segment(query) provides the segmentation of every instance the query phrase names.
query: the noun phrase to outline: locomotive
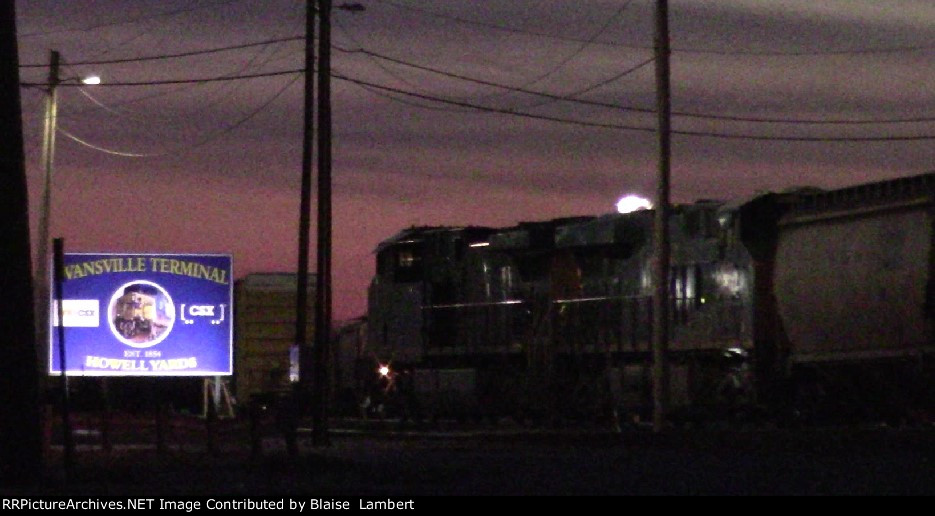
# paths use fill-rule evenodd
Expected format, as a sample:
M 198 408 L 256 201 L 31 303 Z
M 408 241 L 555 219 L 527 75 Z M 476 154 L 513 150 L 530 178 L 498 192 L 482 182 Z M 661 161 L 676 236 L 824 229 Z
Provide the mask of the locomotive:
M 669 223 L 672 246 L 669 280 L 669 389 L 674 419 L 768 416 L 814 420 L 847 418 L 930 419 L 934 399 L 932 330 L 935 290 L 932 284 L 935 195 L 935 173 L 829 191 L 804 188 L 724 202 L 708 200 L 673 207 Z M 376 272 L 369 289 L 366 351 L 358 356 L 386 399 L 395 389 L 394 374 L 406 379 L 405 395 L 397 396 L 397 408 L 407 414 L 512 417 L 536 420 L 591 420 L 623 422 L 646 420 L 651 410 L 652 321 L 651 276 L 653 211 L 645 210 L 631 213 L 524 222 L 512 227 L 411 227 L 380 243 L 376 250 Z
M 114 326 L 125 339 L 137 339 L 152 340 L 157 334 L 160 319 L 157 314 L 157 292 L 156 288 L 139 285 L 134 285 L 125 289 L 124 294 L 116 300 L 114 312 Z

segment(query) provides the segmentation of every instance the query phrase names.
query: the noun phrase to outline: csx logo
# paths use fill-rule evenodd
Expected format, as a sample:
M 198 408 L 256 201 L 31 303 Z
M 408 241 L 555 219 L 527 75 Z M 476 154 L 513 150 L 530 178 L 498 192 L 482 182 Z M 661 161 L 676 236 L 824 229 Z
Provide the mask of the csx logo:
M 63 308 L 63 315 L 67 317 L 71 316 L 84 317 L 93 317 L 97 315 L 97 311 L 93 309 L 83 309 Z
M 100 308 L 98 300 L 81 300 L 67 299 L 63 301 L 61 308 L 65 327 L 97 327 L 99 324 Z M 55 326 L 59 326 L 58 317 L 58 311 L 59 307 L 57 301 L 53 301 L 52 309 L 53 323 Z
M 191 305 L 188 309 L 189 315 L 194 317 L 201 316 L 214 316 L 215 306 L 213 305 Z
M 211 317 L 210 322 L 213 325 L 218 325 L 225 320 L 225 312 L 226 304 L 214 305 L 189 305 L 181 304 L 181 318 L 184 324 L 195 324 L 195 318 L 200 317 Z

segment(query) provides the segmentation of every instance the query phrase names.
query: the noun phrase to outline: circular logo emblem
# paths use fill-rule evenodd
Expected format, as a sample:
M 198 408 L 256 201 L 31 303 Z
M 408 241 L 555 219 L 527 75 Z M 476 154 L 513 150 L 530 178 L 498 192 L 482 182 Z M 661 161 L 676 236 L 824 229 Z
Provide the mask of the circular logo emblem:
M 156 345 L 165 339 L 171 331 L 175 320 L 175 309 L 173 301 L 166 290 L 156 283 L 144 280 L 137 280 L 120 286 L 112 295 L 107 311 L 111 331 L 118 340 L 127 345 L 136 348 L 146 348 Z

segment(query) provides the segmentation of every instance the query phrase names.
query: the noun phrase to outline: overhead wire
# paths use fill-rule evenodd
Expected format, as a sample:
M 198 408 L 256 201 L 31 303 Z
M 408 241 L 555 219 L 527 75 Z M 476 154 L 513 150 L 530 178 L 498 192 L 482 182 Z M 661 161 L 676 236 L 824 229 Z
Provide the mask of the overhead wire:
M 429 106 L 410 100 L 419 99 L 469 110 L 477 110 L 596 126 L 642 131 L 648 128 L 571 120 L 522 112 L 512 108 L 498 108 L 431 95 L 423 94 L 333 74 L 336 78 L 350 80 L 373 94 L 379 93 L 386 97 L 399 101 L 405 100 L 416 107 L 427 109 L 437 109 L 441 106 Z M 573 97 L 602 86 L 650 63 L 654 59 L 648 59 L 614 77 L 570 94 L 558 95 L 505 85 L 419 65 L 379 54 L 362 48 L 352 50 L 336 48 L 340 52 L 359 52 L 372 57 L 466 81 L 542 97 L 555 101 L 562 101 L 652 114 L 656 110 L 588 100 Z M 681 111 L 673 111 L 675 116 L 744 122 L 803 124 L 867 124 L 929 122 L 935 118 L 923 117 L 880 119 L 845 119 L 829 120 L 733 116 Z M 99 86 L 106 87 L 165 85 L 180 84 L 201 84 L 213 82 L 240 80 L 300 73 L 302 69 L 291 69 L 259 73 L 198 78 L 141 81 L 108 82 Z M 791 137 L 693 131 L 676 131 L 676 134 L 744 139 L 769 139 L 787 141 L 873 141 L 919 139 L 929 139 L 926 135 L 902 137 Z M 74 64 L 116 63 L 173 58 L 239 49 L 285 41 L 304 39 L 301 35 L 217 48 L 156 56 L 80 62 Z M 23 86 L 40 86 L 40 83 L 24 83 Z M 627 6 L 629 2 L 616 12 L 619 13 Z M 75 86 L 63 82 L 60 86 Z M 392 95 L 403 95 L 403 99 Z
M 496 113 L 587 127 L 643 132 L 656 132 L 656 127 L 635 126 L 611 123 L 585 121 L 486 106 L 412 92 L 338 74 L 332 73 L 333 78 L 356 84 L 411 97 L 470 108 L 480 112 Z M 795 142 L 876 142 L 899 141 L 920 141 L 935 140 L 935 135 L 875 136 L 858 137 L 846 136 L 786 136 L 758 135 L 704 131 L 672 130 L 672 134 L 677 135 L 739 140 Z
M 897 53 L 912 52 L 935 49 L 935 44 L 924 44 L 922 45 L 898 45 L 889 47 L 790 51 L 771 51 L 711 49 L 693 48 L 675 46 L 671 47 L 671 52 L 730 56 L 773 57 L 791 57 L 828 56 L 858 54 Z M 541 37 L 560 41 L 581 43 L 588 40 L 583 39 L 524 29 L 503 25 L 464 18 L 409 5 L 391 0 L 376 0 L 382 3 L 401 9 L 424 14 L 431 17 L 448 20 L 467 25 L 502 31 L 520 35 Z M 599 45 L 649 51 L 653 50 L 653 46 L 628 44 L 598 40 L 594 40 L 592 44 Z
M 417 88 L 417 85 L 405 78 L 398 75 L 371 56 L 365 53 L 364 53 L 379 69 L 392 78 L 412 88 Z M 334 19 L 334 24 L 338 31 L 339 32 L 358 48 L 364 48 L 357 38 L 354 37 L 349 30 L 344 27 L 338 18 Z
M 749 117 L 726 115 L 719 115 L 681 111 L 672 111 L 673 115 L 694 118 L 743 122 L 780 123 L 811 125 L 827 124 L 856 125 L 929 122 L 935 121 L 934 117 L 922 117 L 879 119 L 837 119 L 831 120 Z M 213 82 L 242 80 L 283 75 L 302 72 L 302 68 L 233 76 L 221 76 L 198 78 L 113 82 L 102 83 L 96 87 L 113 87 L 208 83 Z M 583 104 L 646 113 L 655 113 L 652 109 L 635 107 L 581 99 L 576 99 L 530 90 L 520 89 L 523 93 Z M 508 89 L 513 87 L 438 70 L 427 67 L 421 67 L 426 70 L 444 74 L 456 78 Z M 20 83 L 25 87 L 34 87 L 49 86 L 45 83 Z M 395 60 L 401 64 L 416 67 L 422 66 Z M 359 49 L 353 52 L 364 52 L 379 55 L 370 51 Z M 79 86 L 75 84 L 63 83 L 58 86 Z M 638 67 L 649 63 L 643 62 Z M 504 113 L 511 110 L 503 109 Z
M 610 26 L 631 4 L 633 0 L 628 0 L 609 17 L 602 26 L 583 41 L 581 41 L 579 46 L 556 63 L 543 72 L 517 86 L 517 88 L 527 88 L 544 80 L 553 75 L 581 54 L 586 49 L 593 44 L 596 39 L 607 30 Z M 486 101 L 496 96 L 492 94 L 476 98 L 475 101 Z M 513 108 L 525 108 L 528 106 L 513 106 Z
M 574 98 L 574 96 L 588 92 L 615 81 L 638 70 L 655 61 L 655 57 L 644 60 L 607 79 L 566 95 L 558 95 L 489 81 L 413 63 L 388 56 L 364 49 L 350 51 L 361 53 L 401 65 L 451 78 L 526 94 L 543 97 L 555 101 L 562 101 L 593 105 L 601 107 L 612 107 L 624 110 L 643 112 L 643 108 L 636 108 Z M 523 106 L 523 108 L 536 107 L 541 104 L 530 106 Z M 652 109 L 644 112 L 653 113 Z
M 752 51 L 685 48 L 674 47 L 672 51 L 677 52 L 724 55 L 778 56 L 835 55 L 910 52 L 935 49 L 935 45 L 927 44 L 923 45 L 900 45 L 888 47 L 853 49 L 794 51 Z M 389 0 L 377 0 L 399 8 L 423 13 L 431 16 L 494 29 L 547 38 L 573 42 L 612 46 L 642 50 L 652 50 L 651 46 L 628 45 L 606 41 L 572 38 L 541 32 L 523 30 L 500 25 L 481 22 L 435 12 Z M 256 42 L 176 53 L 103 60 L 90 60 L 73 62 L 72 65 L 105 65 L 187 57 L 228 51 L 279 42 L 304 40 L 304 35 L 296 35 Z M 21 68 L 39 68 L 49 66 L 42 63 L 19 64 Z M 62 31 L 83 30 L 90 29 L 68 29 Z M 120 23 L 131 23 L 132 21 L 118 22 Z M 187 9 L 179 12 L 189 11 L 194 9 Z
M 102 146 L 96 145 L 73 134 L 60 125 L 55 129 L 60 133 L 70 139 L 84 146 L 103 153 L 116 156 L 133 158 L 158 157 L 166 155 L 166 152 L 154 153 L 138 153 L 109 149 Z
M 202 146 L 236 129 L 255 117 L 280 97 L 303 75 L 296 72 L 296 75 L 268 99 L 235 122 L 219 130 L 210 133 L 205 137 L 189 145 L 176 146 L 169 150 L 161 151 L 157 153 L 139 153 L 115 150 L 94 144 L 71 133 L 59 126 L 58 131 L 75 142 L 92 149 L 103 153 L 122 157 L 143 158 L 160 157 L 170 155 L 178 155 Z
M 187 147 L 190 149 L 202 146 L 217 138 L 238 128 L 256 116 L 267 108 L 280 97 L 294 84 L 305 75 L 298 72 L 292 79 L 285 84 L 275 93 L 264 102 L 248 113 L 236 122 L 218 131 L 217 131 Z
M 252 48 L 258 46 L 262 47 L 244 64 L 237 69 L 225 75 L 232 76 L 238 76 L 253 66 L 267 49 L 274 48 L 273 52 L 268 55 L 257 67 L 262 68 L 274 60 L 282 47 L 282 43 L 289 41 L 295 38 L 275 38 L 244 45 L 237 45 L 220 49 L 212 49 L 191 53 L 185 53 L 185 55 L 207 54 L 223 50 Z M 115 108 L 117 107 L 182 91 L 201 87 L 203 83 L 196 83 L 192 85 L 184 85 L 177 88 L 108 105 L 95 98 L 84 88 L 78 87 L 81 93 L 99 107 L 116 115 L 138 120 L 144 115 L 135 115 Z M 218 104 L 233 95 L 239 89 L 235 87 L 229 89 L 224 93 L 207 102 L 201 102 L 197 111 L 203 111 Z M 88 61 L 83 63 L 69 63 L 70 67 L 90 64 Z M 182 57 L 178 54 L 168 56 L 159 56 L 157 58 Z M 221 92 L 225 87 L 223 86 L 213 93 Z M 151 115 L 145 115 L 147 120 L 151 119 Z M 128 62 L 124 58 L 118 62 Z M 110 63 L 116 62 L 111 59 Z
M 359 50 L 364 47 L 336 17 L 334 21 L 337 28 L 340 33 L 347 37 L 350 42 L 357 46 L 357 49 L 348 49 L 333 45 L 334 49 L 344 53 L 361 53 L 367 57 L 373 64 L 388 76 L 412 88 L 419 88 L 416 84 L 401 76 L 382 64 L 378 59 L 373 56 Z M 428 110 L 441 111 L 458 112 L 462 113 L 470 110 L 446 106 L 441 106 L 424 104 L 367 87 L 361 86 L 369 91 L 373 95 L 386 98 L 394 101 Z
M 109 106 L 95 97 L 85 88 L 77 84 L 77 88 L 80 93 L 98 107 L 116 116 L 138 122 L 142 121 L 151 122 L 153 117 L 150 115 L 144 115 L 123 110 L 119 110 L 114 107 Z M 196 111 L 203 111 L 211 108 L 233 95 L 239 87 L 227 88 L 230 84 L 237 84 L 228 82 L 229 83 L 220 83 L 222 87 L 211 93 L 212 95 L 219 94 L 209 101 L 200 102 Z M 241 66 L 236 70 L 226 75 L 235 76 L 241 74 L 251 67 L 262 54 L 269 46 L 264 46 L 247 61 L 247 63 Z M 69 69 L 72 65 L 70 63 L 63 63 L 63 69 Z M 67 117 L 70 115 L 64 113 L 59 116 Z M 195 85 L 195 87 L 201 87 L 204 83 Z M 84 113 L 88 111 L 79 111 L 78 114 Z M 191 113 L 187 118 L 191 118 Z
M 516 110 L 495 108 L 429 95 L 421 94 L 332 73 L 332 77 L 379 90 L 446 104 L 470 108 L 482 111 L 512 114 L 523 117 L 569 123 L 575 123 L 579 125 L 641 131 L 654 131 L 655 129 L 642 127 L 613 124 L 585 122 L 544 115 L 536 115 Z M 824 142 L 845 141 L 902 141 L 935 139 L 935 136 L 877 137 L 786 137 L 698 131 L 674 131 L 672 133 L 690 136 L 703 136 L 717 138 L 759 140 L 792 141 L 820 141 Z M 243 80 L 257 78 L 278 76 L 303 72 L 303 68 L 270 72 L 250 74 L 233 77 L 217 77 L 112 83 L 106 84 L 111 87 L 201 83 L 217 81 Z M 35 83 L 22 83 L 26 87 L 43 85 Z
M 575 98 L 617 81 L 622 78 L 635 72 L 652 63 L 657 59 L 654 56 L 637 63 L 603 80 L 565 94 L 558 96 L 569 101 L 579 102 L 583 100 Z M 537 107 L 543 104 L 536 104 L 525 107 Z
M 553 100 L 648 114 L 655 114 L 655 109 L 638 107 L 606 102 L 576 98 L 577 96 L 611 83 L 653 62 L 656 58 L 649 58 L 607 79 L 571 93 L 560 95 L 493 82 L 410 62 L 361 48 L 347 51 L 365 54 L 382 60 L 451 78 L 509 90 Z M 681 117 L 739 122 L 815 125 L 863 125 L 928 122 L 935 121 L 935 117 L 884 118 L 864 119 L 822 119 L 758 117 L 726 115 L 678 110 L 673 110 L 672 115 Z M 539 106 L 533 105 L 526 108 Z
M 609 78 L 581 89 L 561 95 L 517 87 L 476 78 L 406 61 L 362 48 L 350 49 L 335 46 L 335 51 L 347 53 L 361 53 L 374 58 L 462 80 L 541 97 L 555 101 L 562 101 L 649 114 L 655 113 L 654 109 L 574 98 L 611 83 L 653 62 L 655 57 L 649 58 Z M 740 122 L 829 125 L 860 125 L 929 122 L 935 120 L 933 117 L 924 117 L 821 119 L 778 117 L 723 115 L 694 111 L 676 110 L 671 114 L 682 117 Z M 73 66 L 122 63 L 187 57 L 248 48 L 275 43 L 302 40 L 305 36 L 292 36 L 223 47 L 218 47 L 197 51 L 101 61 L 82 61 L 71 63 Z M 200 79 L 114 83 L 106 83 L 99 86 L 125 86 L 159 84 L 187 84 L 225 80 L 221 78 L 206 78 Z M 235 76 L 230 79 L 259 77 L 264 75 Z M 528 109 L 543 104 L 532 104 L 521 108 Z M 413 86 L 397 75 L 391 76 Z M 23 66 L 33 67 L 48 66 L 32 64 Z M 393 74 L 385 67 L 380 68 L 388 73 Z M 24 85 L 35 85 L 41 83 L 24 83 Z M 281 73 L 292 73 L 296 70 L 289 70 Z
M 255 42 L 191 51 L 125 58 L 102 60 L 90 60 L 80 61 L 69 63 L 74 66 L 89 65 L 108 65 L 172 59 L 190 57 L 243 49 L 277 43 L 296 41 L 303 41 L 306 36 L 289 36 L 287 37 L 273 38 Z M 33 64 L 20 64 L 21 68 L 40 68 L 48 67 L 48 64 Z
M 155 22 L 156 18 L 151 18 L 139 23 L 144 24 L 134 35 L 133 35 L 115 43 L 113 43 L 105 35 L 101 34 L 97 37 L 104 43 L 105 48 L 94 55 L 96 56 L 102 56 L 107 55 L 119 48 L 125 48 L 131 43 L 153 32 L 160 25 Z
M 106 82 L 96 85 L 96 87 L 125 87 L 180 84 L 194 84 L 215 82 L 245 80 L 259 78 L 286 75 L 305 71 L 302 69 L 290 69 L 288 70 L 282 70 L 234 76 L 219 76 L 195 78 L 172 79 L 140 81 L 128 81 Z M 30 83 L 21 83 L 21 86 L 28 87 L 35 87 L 48 86 L 48 83 Z M 78 86 L 77 84 L 65 83 L 60 83 L 58 87 L 74 87 Z
M 214 98 L 207 101 L 199 102 L 196 108 L 183 115 L 187 118 L 193 118 L 199 113 L 205 112 L 215 107 L 232 98 L 237 92 L 241 90 L 245 82 L 223 82 L 212 94 Z M 235 71 L 230 72 L 228 75 L 234 76 L 242 74 L 249 69 L 254 68 L 263 69 L 275 58 L 281 48 L 282 43 L 274 43 L 262 47 L 246 62 Z M 273 50 L 264 57 L 263 56 L 268 50 Z M 197 88 L 203 85 L 196 85 Z

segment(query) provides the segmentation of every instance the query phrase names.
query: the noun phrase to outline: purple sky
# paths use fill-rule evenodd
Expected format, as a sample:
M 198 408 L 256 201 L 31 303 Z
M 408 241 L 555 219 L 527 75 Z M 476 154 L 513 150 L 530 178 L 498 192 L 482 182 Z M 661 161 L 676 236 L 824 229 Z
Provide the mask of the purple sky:
M 60 88 L 60 128 L 98 148 L 147 156 L 123 157 L 96 150 L 58 134 L 51 235 L 64 237 L 69 251 L 224 252 L 234 254 L 235 274 L 295 270 L 301 151 L 302 78 L 287 75 L 241 81 L 156 86 Z M 511 225 L 520 221 L 611 212 L 618 197 L 630 193 L 653 194 L 656 152 L 653 133 L 581 126 L 471 110 L 334 81 L 334 231 L 335 315 L 338 320 L 364 314 L 376 243 L 411 225 Z M 471 1 L 361 0 L 367 12 L 334 14 L 334 73 L 385 86 L 465 103 L 593 123 L 654 127 L 654 115 L 538 97 L 442 76 L 348 50 L 358 49 L 480 80 L 564 96 L 601 84 L 577 98 L 639 108 L 653 108 L 654 84 L 652 64 L 611 82 L 607 80 L 651 57 L 652 0 L 566 1 Z M 819 120 L 935 118 L 935 3 L 930 0 L 671 0 L 673 111 L 760 118 Z M 179 53 L 301 35 L 304 29 L 304 1 L 202 0 L 198 1 L 30 0 L 17 2 L 21 64 L 47 64 L 49 49 L 59 49 L 66 63 Z M 673 200 L 722 199 L 802 185 L 830 187 L 933 171 L 932 140 L 875 142 L 776 142 L 676 136 L 673 142 Z M 292 41 L 186 58 L 115 65 L 65 66 L 63 78 L 97 72 L 105 83 L 239 75 L 301 68 L 302 42 Z M 887 136 L 935 135 L 935 122 L 857 125 L 770 124 L 675 117 L 676 130 L 781 136 Z M 41 91 L 27 88 L 23 95 L 32 214 L 36 222 L 42 181 L 39 154 L 43 108 Z M 45 67 L 24 67 L 22 81 L 45 82 Z

